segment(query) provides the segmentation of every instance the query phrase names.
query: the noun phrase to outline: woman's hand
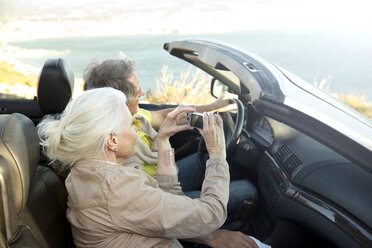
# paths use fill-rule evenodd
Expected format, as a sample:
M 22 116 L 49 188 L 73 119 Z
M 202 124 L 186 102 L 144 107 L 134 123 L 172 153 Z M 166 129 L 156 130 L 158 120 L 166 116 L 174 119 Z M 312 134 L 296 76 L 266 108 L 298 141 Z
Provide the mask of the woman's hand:
M 198 129 L 204 138 L 209 155 L 209 158 L 218 157 L 226 159 L 225 137 L 224 138 L 223 123 L 222 119 L 219 115 L 208 112 L 204 112 L 203 117 L 203 130 Z
M 196 110 L 192 107 L 178 107 L 172 111 L 168 113 L 160 127 L 158 134 L 157 140 L 158 150 L 158 158 L 157 175 L 177 175 L 177 168 L 175 164 L 174 152 L 170 145 L 169 138 L 176 133 L 185 130 L 189 130 L 194 129 L 187 124 L 177 125 L 177 124 L 181 118 L 185 118 L 188 112 L 192 112 Z
M 160 128 L 158 132 L 158 139 L 167 139 L 169 138 L 175 134 L 181 131 L 188 130 L 192 130 L 193 128 L 186 124 L 186 122 L 181 120 L 186 120 L 186 116 L 188 112 L 195 112 L 195 107 L 179 106 L 172 111 L 168 113 L 160 127 Z

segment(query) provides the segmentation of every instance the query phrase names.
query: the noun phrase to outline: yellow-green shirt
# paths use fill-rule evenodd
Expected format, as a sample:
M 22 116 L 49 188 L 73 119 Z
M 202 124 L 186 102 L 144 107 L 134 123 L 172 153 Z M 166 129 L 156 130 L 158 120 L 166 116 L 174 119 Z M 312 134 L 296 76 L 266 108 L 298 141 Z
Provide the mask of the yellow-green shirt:
M 149 148 L 150 150 L 153 142 L 151 138 L 145 133 L 141 131 L 140 121 L 135 118 L 135 116 L 133 116 L 133 122 L 136 127 L 137 127 L 139 136 Z M 142 167 L 143 171 L 144 171 L 154 178 L 156 177 L 156 173 L 157 165 L 155 164 L 143 164 Z M 150 123 L 152 122 L 152 115 L 150 111 L 143 109 L 139 108 L 138 113 L 147 118 Z

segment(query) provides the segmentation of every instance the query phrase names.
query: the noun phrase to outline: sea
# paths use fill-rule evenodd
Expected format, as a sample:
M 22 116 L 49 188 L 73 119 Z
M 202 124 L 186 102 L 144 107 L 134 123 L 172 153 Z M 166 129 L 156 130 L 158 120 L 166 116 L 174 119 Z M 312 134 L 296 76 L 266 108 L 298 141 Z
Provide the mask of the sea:
M 333 93 L 354 93 L 365 97 L 372 101 L 372 31 L 349 31 L 318 29 L 312 30 L 275 30 L 247 31 L 230 33 L 185 35 L 177 34 L 98 37 L 83 37 L 44 39 L 13 42 L 10 45 L 28 49 L 40 49 L 54 51 L 45 55 L 18 59 L 22 62 L 40 68 L 48 58 L 64 58 L 71 66 L 76 78 L 81 78 L 85 67 L 90 61 L 111 58 L 119 58 L 122 53 L 136 61 L 139 71 L 141 86 L 146 91 L 156 87 L 156 81 L 161 75 L 162 68 L 167 65 L 176 78 L 182 73 L 187 71 L 189 67 L 188 63 L 170 55 L 163 48 L 164 43 L 172 41 L 193 38 L 207 39 L 225 42 L 254 53 L 271 62 L 280 66 L 312 84 L 327 83 L 322 87 Z

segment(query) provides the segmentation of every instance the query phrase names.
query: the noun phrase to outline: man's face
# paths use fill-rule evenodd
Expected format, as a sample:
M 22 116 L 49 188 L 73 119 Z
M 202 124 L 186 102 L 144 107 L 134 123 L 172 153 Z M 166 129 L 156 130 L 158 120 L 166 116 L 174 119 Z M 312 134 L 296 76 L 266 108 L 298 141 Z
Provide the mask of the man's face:
M 138 80 L 135 74 L 134 74 L 127 80 L 130 81 L 132 83 L 135 88 L 134 95 L 131 99 L 127 105 L 129 110 L 133 116 L 136 112 L 137 113 L 139 107 L 138 104 L 140 99 L 144 94 L 143 90 L 141 88 Z

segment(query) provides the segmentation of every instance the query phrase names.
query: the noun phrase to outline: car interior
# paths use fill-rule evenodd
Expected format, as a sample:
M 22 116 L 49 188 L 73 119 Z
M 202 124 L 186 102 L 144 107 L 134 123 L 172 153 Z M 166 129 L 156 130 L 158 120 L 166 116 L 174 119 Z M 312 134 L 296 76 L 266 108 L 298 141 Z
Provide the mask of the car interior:
M 275 247 L 372 247 L 372 218 L 371 214 L 372 196 L 369 191 L 372 185 L 372 174 L 308 136 L 287 125 L 259 113 L 249 104 L 245 104 L 242 110 L 223 114 L 225 133 L 233 147 L 229 150 L 228 159 L 232 179 L 248 178 L 256 187 L 259 193 L 259 201 L 246 203 L 241 214 L 242 223 L 239 230 Z M 49 59 L 44 65 L 40 75 L 36 98 L 32 100 L 18 99 L 2 99 L 0 109 L 0 187 L 1 191 L 0 202 L 0 247 L 74 247 L 70 225 L 66 219 L 67 193 L 64 184 L 65 175 L 58 173 L 58 165 L 52 164 L 42 154 L 35 126 L 46 115 L 55 115 L 62 112 L 73 93 L 74 79 L 72 70 L 63 59 Z M 171 142 L 176 151 L 176 160 L 197 152 L 204 158 L 203 142 L 196 130 L 180 132 L 171 138 Z M 140 107 L 152 110 L 175 106 L 164 104 L 140 104 Z M 185 246 L 198 247 L 186 243 Z

